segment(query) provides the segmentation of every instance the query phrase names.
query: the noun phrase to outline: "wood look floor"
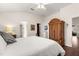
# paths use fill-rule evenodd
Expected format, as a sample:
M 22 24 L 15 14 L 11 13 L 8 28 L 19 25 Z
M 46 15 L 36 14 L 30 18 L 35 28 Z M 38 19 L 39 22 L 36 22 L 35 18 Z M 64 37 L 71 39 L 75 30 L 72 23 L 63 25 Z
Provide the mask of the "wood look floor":
M 75 37 L 72 39 L 72 47 L 63 46 L 65 47 L 63 47 L 66 53 L 65 56 L 79 56 L 79 38 Z

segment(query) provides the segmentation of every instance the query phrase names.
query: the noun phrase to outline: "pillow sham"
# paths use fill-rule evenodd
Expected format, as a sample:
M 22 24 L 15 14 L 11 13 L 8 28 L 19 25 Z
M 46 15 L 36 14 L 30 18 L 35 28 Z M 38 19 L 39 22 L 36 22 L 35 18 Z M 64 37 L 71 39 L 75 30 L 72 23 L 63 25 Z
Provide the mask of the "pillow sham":
M 11 44 L 15 42 L 16 42 L 15 38 L 10 34 L 9 33 L 1 32 L 0 33 L 0 34 L 3 38 L 7 44 Z

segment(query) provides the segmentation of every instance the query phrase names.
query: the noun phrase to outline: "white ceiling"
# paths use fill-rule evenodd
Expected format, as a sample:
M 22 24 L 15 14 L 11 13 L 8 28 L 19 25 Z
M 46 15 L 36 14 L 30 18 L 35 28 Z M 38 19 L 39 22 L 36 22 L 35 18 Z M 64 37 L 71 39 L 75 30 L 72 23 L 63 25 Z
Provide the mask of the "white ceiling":
M 71 3 L 53 3 L 45 4 L 45 7 L 48 9 L 44 10 L 31 10 L 31 8 L 35 8 L 37 5 L 38 4 L 30 3 L 0 3 L 0 12 L 4 12 L 17 11 L 24 11 L 35 14 L 41 16 L 47 16 L 51 14 L 59 11 L 60 9 L 61 8 L 62 8 L 70 4 Z

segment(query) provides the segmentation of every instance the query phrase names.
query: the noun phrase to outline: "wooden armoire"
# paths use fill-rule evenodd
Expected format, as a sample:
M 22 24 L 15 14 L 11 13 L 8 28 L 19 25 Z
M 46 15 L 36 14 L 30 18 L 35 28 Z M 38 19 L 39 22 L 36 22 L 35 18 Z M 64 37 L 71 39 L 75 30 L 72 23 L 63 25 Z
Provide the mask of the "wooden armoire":
M 64 22 L 62 21 L 59 20 L 61 19 L 56 18 L 52 19 L 49 23 L 49 38 L 56 41 L 62 46 L 64 46 Z

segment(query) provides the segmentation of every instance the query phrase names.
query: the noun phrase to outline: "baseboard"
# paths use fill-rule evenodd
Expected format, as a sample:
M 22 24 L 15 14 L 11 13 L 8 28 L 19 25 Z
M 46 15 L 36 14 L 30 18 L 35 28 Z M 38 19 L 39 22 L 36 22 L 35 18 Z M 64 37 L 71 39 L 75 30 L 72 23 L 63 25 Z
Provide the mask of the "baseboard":
M 65 45 L 65 46 L 72 47 L 72 45 L 66 44 Z

